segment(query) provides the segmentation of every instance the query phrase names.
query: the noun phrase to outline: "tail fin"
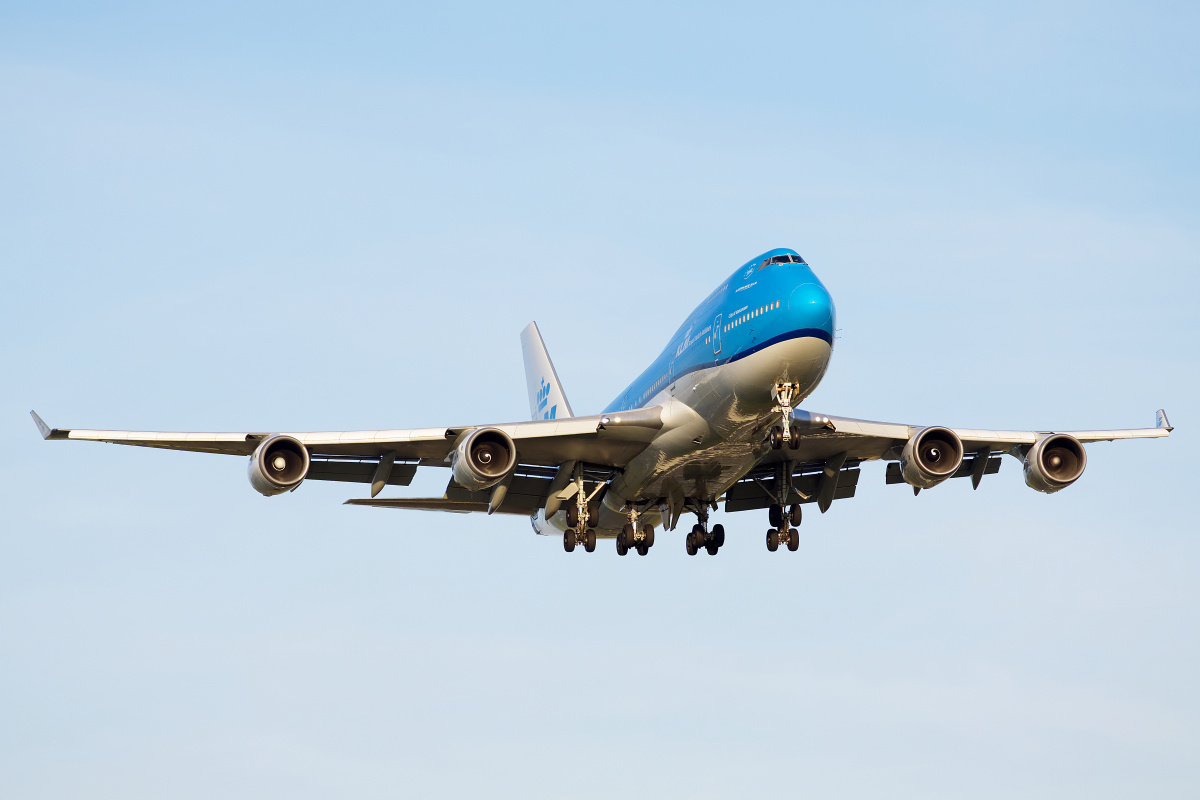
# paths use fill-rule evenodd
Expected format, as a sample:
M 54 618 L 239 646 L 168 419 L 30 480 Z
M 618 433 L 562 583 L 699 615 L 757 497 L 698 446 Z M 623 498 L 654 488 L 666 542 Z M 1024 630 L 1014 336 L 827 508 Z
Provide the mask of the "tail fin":
M 531 419 L 536 420 L 573 417 L 573 413 L 535 322 L 531 322 L 521 333 L 521 342 L 530 403 Z

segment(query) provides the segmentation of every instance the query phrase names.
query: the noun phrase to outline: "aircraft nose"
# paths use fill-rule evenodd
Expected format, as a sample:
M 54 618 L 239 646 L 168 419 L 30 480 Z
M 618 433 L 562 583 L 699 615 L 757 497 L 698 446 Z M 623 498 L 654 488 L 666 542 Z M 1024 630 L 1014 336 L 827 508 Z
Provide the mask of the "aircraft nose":
M 800 329 L 813 329 L 822 331 L 829 337 L 828 341 L 832 343 L 835 321 L 835 309 L 831 296 L 822 284 L 815 279 L 811 282 L 803 283 L 794 289 L 789 300 L 789 312 L 796 327 Z

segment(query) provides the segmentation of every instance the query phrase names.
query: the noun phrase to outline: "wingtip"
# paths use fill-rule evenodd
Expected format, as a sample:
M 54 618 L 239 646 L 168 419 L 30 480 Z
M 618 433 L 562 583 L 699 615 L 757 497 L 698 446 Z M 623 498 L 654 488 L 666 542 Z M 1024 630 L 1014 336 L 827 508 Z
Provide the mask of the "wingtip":
M 33 409 L 29 412 L 38 429 L 40 434 L 44 440 L 48 439 L 52 436 L 53 431 L 40 417 Z
M 1156 421 L 1155 428 L 1164 429 L 1169 433 L 1173 431 L 1173 428 L 1170 424 L 1164 409 L 1159 409 L 1156 413 Z

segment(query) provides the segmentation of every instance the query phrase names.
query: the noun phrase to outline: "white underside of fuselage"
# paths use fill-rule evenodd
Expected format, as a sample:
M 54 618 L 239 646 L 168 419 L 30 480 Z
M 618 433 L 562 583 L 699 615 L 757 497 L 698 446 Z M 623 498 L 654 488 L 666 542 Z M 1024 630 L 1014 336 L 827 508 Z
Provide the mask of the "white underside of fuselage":
M 831 357 L 831 345 L 817 337 L 802 337 L 779 342 L 726 363 L 688 373 L 649 400 L 647 406 L 662 405 L 664 427 L 647 448 L 627 465 L 622 474 L 614 479 L 601 504 L 597 534 L 614 537 L 628 521 L 627 504 L 645 505 L 659 499 L 679 502 L 686 498 L 713 502 L 761 459 L 767 450 L 765 429 L 779 420 L 771 390 L 778 382 L 790 382 L 800 386 L 797 403 L 817 388 Z M 532 519 L 535 532 L 556 536 L 566 529 L 565 512 L 561 511 L 547 522 L 540 510 Z M 639 517 L 643 524 L 662 525 L 662 516 L 658 504 L 653 504 Z

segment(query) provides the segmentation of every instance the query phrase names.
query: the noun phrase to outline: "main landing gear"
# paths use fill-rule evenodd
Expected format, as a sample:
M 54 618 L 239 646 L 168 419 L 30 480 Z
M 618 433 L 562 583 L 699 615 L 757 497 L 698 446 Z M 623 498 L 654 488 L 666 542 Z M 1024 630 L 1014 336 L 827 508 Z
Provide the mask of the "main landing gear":
M 637 551 L 640 556 L 645 556 L 654 543 L 655 537 L 655 531 L 653 525 L 639 525 L 638 518 L 640 513 L 632 507 L 629 511 L 629 521 L 618 534 L 616 538 L 616 551 L 619 556 L 624 556 L 632 549 Z
M 697 513 L 699 521 L 693 526 L 692 530 L 686 537 L 685 543 L 687 555 L 694 556 L 701 549 L 705 549 L 711 555 L 716 555 L 719 549 L 725 542 L 725 533 L 723 525 L 719 524 L 714 525 L 710 531 L 708 527 L 708 507 L 701 502 L 698 507 Z
M 595 530 L 599 517 L 599 503 L 591 499 L 583 492 L 583 475 L 582 468 L 577 466 L 575 477 L 577 488 L 573 501 L 566 508 L 566 519 L 568 527 L 564 533 L 564 548 L 566 552 L 573 552 L 577 544 L 582 544 L 586 552 L 593 552 L 596 547 L 596 534 Z
M 772 527 L 767 531 L 766 539 L 767 549 L 773 552 L 778 550 L 780 544 L 785 543 L 789 551 L 795 552 L 799 546 L 799 526 L 801 522 L 802 514 L 800 504 L 792 504 L 785 515 L 783 506 L 776 504 L 769 507 L 769 521 Z

